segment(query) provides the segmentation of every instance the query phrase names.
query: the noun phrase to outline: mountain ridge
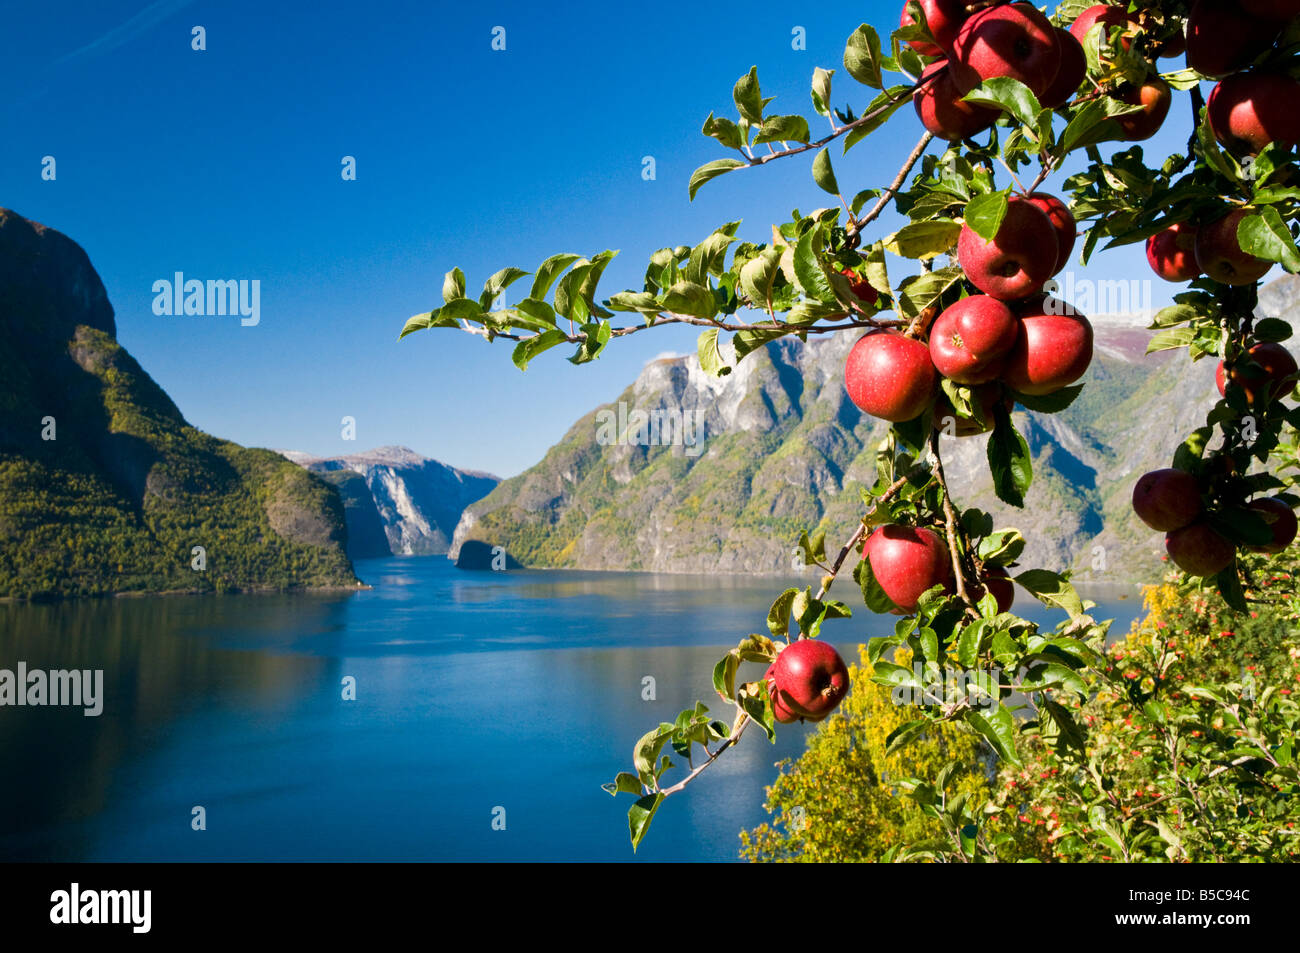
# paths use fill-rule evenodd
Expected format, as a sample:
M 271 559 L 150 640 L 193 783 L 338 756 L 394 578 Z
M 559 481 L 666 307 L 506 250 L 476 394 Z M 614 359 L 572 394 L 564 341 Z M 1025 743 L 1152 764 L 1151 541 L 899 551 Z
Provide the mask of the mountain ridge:
M 246 448 L 193 429 L 170 398 L 116 340 L 115 317 L 104 286 L 83 249 L 62 233 L 0 208 L 0 599 L 157 592 L 197 592 L 311 588 L 354 588 L 359 585 L 348 558 L 342 505 L 332 488 L 268 450 Z

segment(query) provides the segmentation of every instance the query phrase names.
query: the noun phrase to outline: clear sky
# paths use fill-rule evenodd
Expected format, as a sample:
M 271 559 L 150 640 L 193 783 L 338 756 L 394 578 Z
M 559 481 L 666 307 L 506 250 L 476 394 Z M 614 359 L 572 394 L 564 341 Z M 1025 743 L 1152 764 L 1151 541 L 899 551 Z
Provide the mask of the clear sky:
M 573 367 L 557 347 L 521 374 L 510 361 L 510 346 L 443 329 L 395 340 L 406 317 L 439 305 L 442 274 L 460 265 L 474 290 L 505 264 L 531 269 L 552 252 L 622 250 L 601 284 L 602 296 L 641 284 L 647 254 L 664 245 L 695 244 L 721 223 L 743 217 L 742 238 L 764 241 L 769 223 L 830 202 L 812 183 L 807 155 L 714 180 L 690 203 L 685 186 L 692 169 L 726 152 L 698 131 L 710 110 L 734 118 L 730 87 L 754 63 L 773 109 L 815 118 L 807 89 L 814 66 L 836 68 L 834 102 L 861 108 L 872 96 L 842 70 L 843 41 L 865 19 L 885 34 L 897 23 L 899 3 L 694 5 L 675 7 L 601 3 L 286 2 L 238 0 L 0 3 L 0 204 L 66 233 L 86 248 L 115 305 L 119 338 L 197 427 L 241 443 L 334 455 L 397 443 L 457 466 L 513 475 L 536 462 L 579 416 L 616 396 L 651 358 L 694 350 L 695 333 L 681 328 L 656 329 L 616 343 L 595 364 Z M 156 316 L 151 285 L 180 271 L 193 278 L 261 280 L 261 322 L 244 328 L 237 317 Z M 845 193 L 887 184 L 922 130 L 906 106 L 889 125 L 834 164 Z M 1092 278 L 1150 279 L 1140 246 L 1094 258 Z M 1176 114 L 1149 147 L 1183 148 L 1191 120 Z M 357 420 L 356 442 L 340 438 L 345 414 Z M 342 157 L 356 157 L 356 181 L 340 177 Z M 206 51 L 190 49 L 195 25 L 206 28 Z M 642 180 L 642 157 L 656 158 L 657 179 Z M 41 180 L 46 155 L 56 157 L 57 179 Z M 792 29 L 806 30 L 807 50 L 792 50 Z M 495 26 L 505 27 L 506 51 L 491 49 Z M 1157 307 L 1175 289 L 1156 282 Z

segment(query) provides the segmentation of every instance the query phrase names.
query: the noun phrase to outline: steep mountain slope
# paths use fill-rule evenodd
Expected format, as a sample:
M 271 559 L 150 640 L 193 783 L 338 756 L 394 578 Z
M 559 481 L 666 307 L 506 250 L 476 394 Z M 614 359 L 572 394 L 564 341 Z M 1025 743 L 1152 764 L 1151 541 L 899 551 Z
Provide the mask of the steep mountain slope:
M 207 435 L 188 425 L 172 401 L 115 340 L 115 317 L 104 288 L 83 250 L 62 234 L 0 208 L 0 598 L 158 591 L 357 586 L 345 548 L 343 509 L 333 488 L 268 450 L 248 449 Z
M 368 452 L 333 458 L 319 458 L 293 451 L 284 452 L 284 456 L 339 487 L 343 499 L 349 534 L 349 553 L 354 559 L 395 554 L 440 555 L 447 552 L 456 526 L 466 506 L 486 496 L 501 481 L 497 477 L 473 471 L 463 471 L 421 456 L 406 447 L 384 447 Z
M 843 392 L 842 367 L 857 334 L 849 332 L 804 344 L 782 339 L 747 357 L 732 374 L 719 380 L 703 374 L 695 356 L 652 362 L 617 400 L 580 419 L 540 463 L 467 508 L 456 530 L 451 556 L 469 539 L 504 547 L 525 565 L 680 572 L 775 572 L 789 567 L 800 529 L 820 526 L 832 541 L 847 537 L 862 510 L 858 487 L 874 481 L 874 452 L 886 425 L 860 413 Z M 1135 520 L 1129 505 L 1132 483 L 1147 469 L 1167 465 L 1177 440 L 1200 423 L 1216 397 L 1211 360 L 1189 365 L 1184 355 L 1143 355 L 1150 333 L 1131 322 L 1098 325 L 1096 353 L 1084 393 L 1066 412 L 1057 415 L 1015 414 L 1034 456 L 1035 476 L 1025 511 L 1008 507 L 995 499 L 985 463 L 985 437 L 944 439 L 948 476 L 961 503 L 993 511 L 999 525 L 1020 527 L 1031 540 L 1025 562 L 1055 569 L 1074 568 L 1080 579 L 1127 581 L 1153 578 L 1161 572 L 1162 539 Z M 704 434 L 701 445 L 646 445 L 645 434 L 610 441 L 609 417 L 630 422 L 632 410 L 699 416 Z M 1263 293 L 1261 310 L 1287 317 L 1300 301 L 1300 284 L 1285 278 Z

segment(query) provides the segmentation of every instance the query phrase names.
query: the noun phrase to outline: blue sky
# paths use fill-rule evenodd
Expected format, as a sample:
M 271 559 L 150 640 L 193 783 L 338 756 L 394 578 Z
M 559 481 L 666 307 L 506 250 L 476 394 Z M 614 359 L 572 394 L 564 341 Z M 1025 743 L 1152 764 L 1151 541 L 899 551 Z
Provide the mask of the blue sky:
M 698 131 L 710 110 L 732 117 L 731 85 L 755 63 L 773 109 L 812 116 L 807 89 L 814 66 L 836 68 L 834 101 L 861 107 L 871 96 L 842 70 L 843 41 L 864 19 L 885 33 L 897 23 L 898 4 L 873 2 L 790 8 L 789 3 L 697 4 L 662 16 L 643 4 L 389 3 L 140 2 L 6 3 L 0 31 L 0 204 L 70 235 L 88 251 L 116 308 L 119 338 L 199 428 L 242 443 L 332 455 L 399 443 L 454 465 L 512 475 L 535 463 L 580 415 L 617 395 L 658 353 L 693 351 L 695 334 L 683 328 L 660 328 L 617 343 L 596 363 L 574 368 L 556 348 L 521 373 L 510 363 L 510 348 L 449 330 L 395 339 L 406 316 L 439 305 L 442 274 L 460 265 L 474 289 L 502 265 L 531 269 L 550 253 L 622 250 L 600 286 L 603 295 L 640 284 L 647 255 L 664 245 L 694 244 L 723 222 L 743 218 L 742 237 L 762 242 L 771 222 L 827 203 L 802 156 L 714 181 L 689 203 L 685 185 L 692 169 L 725 153 Z M 242 328 L 238 318 L 154 315 L 152 284 L 178 271 L 195 278 L 261 280 L 261 323 Z M 887 183 L 922 130 L 908 108 L 835 165 L 845 194 Z M 1140 246 L 1100 256 L 1082 277 L 1149 279 Z M 1149 148 L 1182 148 L 1191 120 L 1175 114 Z M 357 181 L 339 176 L 345 154 L 357 157 Z M 344 415 L 357 419 L 356 442 L 340 438 Z M 190 49 L 195 24 L 206 28 L 206 52 Z M 41 180 L 41 159 L 57 160 L 57 180 Z M 645 155 L 656 157 L 657 180 L 640 178 Z M 494 26 L 506 28 L 506 51 L 491 50 Z M 791 49 L 791 30 L 805 27 L 807 50 Z M 1157 306 L 1175 289 L 1156 281 Z

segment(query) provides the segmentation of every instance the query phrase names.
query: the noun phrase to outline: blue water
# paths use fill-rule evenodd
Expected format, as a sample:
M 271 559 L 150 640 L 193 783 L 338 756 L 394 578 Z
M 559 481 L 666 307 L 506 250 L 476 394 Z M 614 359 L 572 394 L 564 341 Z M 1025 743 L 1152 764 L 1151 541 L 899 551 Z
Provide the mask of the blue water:
M 356 567 L 373 590 L 347 594 L 180 597 L 81 601 L 54 605 L 0 605 L 0 668 L 103 668 L 105 676 L 104 714 L 88 719 L 77 709 L 0 707 L 0 860 L 629 860 L 624 795 L 614 800 L 598 786 L 629 767 L 632 743 L 645 731 L 701 698 L 727 722 L 732 712 L 712 692 L 709 675 L 727 640 L 764 629 L 767 606 L 787 581 L 778 579 L 552 572 L 468 573 L 432 557 L 366 561 Z M 774 746 L 753 731 L 684 792 L 665 802 L 636 860 L 735 860 L 740 830 L 764 821 L 763 791 L 780 759 L 799 755 L 808 727 L 786 726 Z M 825 634 L 848 657 L 856 657 L 856 644 L 893 626 L 861 609 L 854 619 L 828 624 Z M 1097 612 L 1125 630 L 1140 605 L 1112 591 Z M 190 827 L 195 805 L 206 810 L 206 831 Z M 343 679 L 356 680 L 356 701 L 343 700 Z M 644 677 L 655 678 L 655 700 L 643 699 Z M 504 808 L 505 830 L 492 827 Z M 1047 622 L 1046 610 L 1025 612 Z

